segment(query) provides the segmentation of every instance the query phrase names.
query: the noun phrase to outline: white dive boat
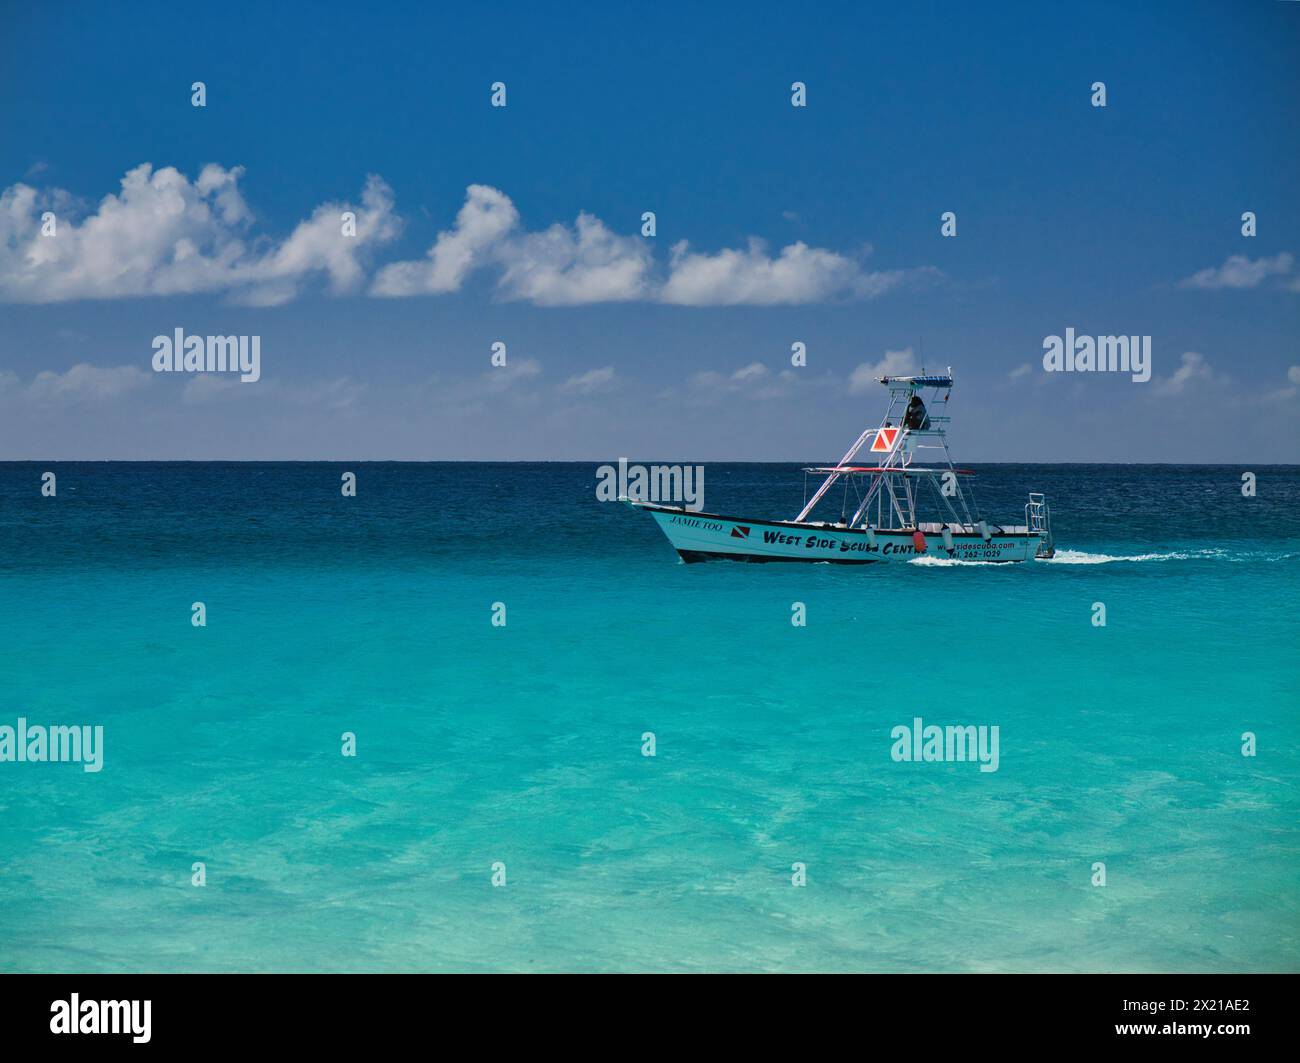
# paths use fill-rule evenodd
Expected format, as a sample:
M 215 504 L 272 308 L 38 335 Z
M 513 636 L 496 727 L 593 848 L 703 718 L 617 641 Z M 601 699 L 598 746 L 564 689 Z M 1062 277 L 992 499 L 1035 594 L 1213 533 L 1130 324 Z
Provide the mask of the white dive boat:
M 881 425 L 864 431 L 836 466 L 805 468 L 805 505 L 792 521 L 726 516 L 628 498 L 621 500 L 651 513 L 683 561 L 728 560 L 751 562 L 786 561 L 854 563 L 914 560 L 922 556 L 970 561 L 1013 562 L 1054 556 L 1049 507 L 1042 493 L 1030 493 L 1023 525 L 993 525 L 980 518 L 971 490 L 962 483 L 972 472 L 954 467 L 946 443 L 947 407 L 954 381 L 949 373 L 878 378 L 890 393 L 890 406 Z M 834 485 L 844 482 L 842 512 L 839 521 L 815 521 L 808 518 Z M 917 508 L 923 497 L 935 503 L 937 520 L 918 521 Z M 826 477 L 809 500 L 806 474 Z M 865 446 L 876 464 L 850 464 Z M 928 463 L 921 454 L 938 451 Z

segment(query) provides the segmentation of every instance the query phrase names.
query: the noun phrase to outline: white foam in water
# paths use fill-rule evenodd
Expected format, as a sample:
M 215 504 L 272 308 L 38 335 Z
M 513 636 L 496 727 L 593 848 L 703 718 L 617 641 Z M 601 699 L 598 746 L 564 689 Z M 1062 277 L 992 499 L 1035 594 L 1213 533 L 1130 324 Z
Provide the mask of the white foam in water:
M 1222 555 L 1222 551 L 1214 550 L 1209 551 L 1157 553 L 1123 556 L 1090 553 L 1077 550 L 1058 550 L 1052 559 L 1044 559 L 1047 563 L 1066 564 L 1101 564 L 1115 562 L 1137 562 L 1193 559 L 1199 557 L 1217 557 Z
M 1132 563 L 1177 560 L 1217 559 L 1230 560 L 1246 560 L 1246 558 L 1230 556 L 1224 549 L 1209 549 L 1128 555 L 1114 555 L 1076 550 L 1063 549 L 1057 551 L 1052 559 L 1034 559 L 1043 563 L 1073 565 L 1090 565 L 1125 562 Z M 928 566 L 980 566 L 997 565 L 997 562 L 978 560 L 965 560 L 929 555 L 912 558 L 908 564 Z

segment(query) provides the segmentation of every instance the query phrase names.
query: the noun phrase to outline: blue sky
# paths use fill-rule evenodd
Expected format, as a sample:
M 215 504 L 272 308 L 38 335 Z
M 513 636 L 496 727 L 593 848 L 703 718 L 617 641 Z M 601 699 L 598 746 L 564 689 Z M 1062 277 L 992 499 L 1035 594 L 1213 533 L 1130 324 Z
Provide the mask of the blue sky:
M 509 2 L 448 13 L 432 5 L 210 5 L 179 15 L 175 5 L 4 4 L 0 67 L 0 458 L 833 459 L 882 409 L 872 370 L 954 366 L 953 447 L 962 460 L 1295 462 L 1300 441 L 1300 3 L 1019 5 L 575 5 L 560 12 Z M 152 338 L 180 327 L 192 335 L 260 335 L 263 378 L 254 384 L 151 371 Z M 1043 338 L 1065 332 L 1152 336 L 1153 378 L 1043 372 Z M 357 212 L 359 235 L 344 238 L 338 216 Z M 792 82 L 807 84 L 807 107 L 790 106 Z M 507 107 L 489 106 L 494 81 L 506 83 Z M 207 107 L 191 107 L 192 82 L 206 83 Z M 793 342 L 807 344 L 807 366 L 790 366 Z M 1258 235 L 1241 235 L 1242 212 L 1256 212 Z M 495 341 L 507 344 L 506 368 L 488 362 Z M 957 214 L 957 236 L 940 235 L 943 212 Z M 642 212 L 656 213 L 656 236 L 641 236 Z M 1091 106 L 1093 82 L 1106 83 L 1106 107 Z M 53 238 L 38 231 L 47 209 L 59 225 Z

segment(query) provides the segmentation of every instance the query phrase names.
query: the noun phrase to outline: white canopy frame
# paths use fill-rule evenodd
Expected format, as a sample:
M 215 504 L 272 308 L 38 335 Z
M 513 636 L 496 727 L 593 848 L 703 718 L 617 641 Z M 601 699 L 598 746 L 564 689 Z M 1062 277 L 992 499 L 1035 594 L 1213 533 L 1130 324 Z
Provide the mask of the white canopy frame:
M 947 373 L 877 378 L 890 392 L 890 405 L 880 425 L 864 431 L 835 466 L 806 472 L 826 472 L 826 478 L 794 520 L 803 523 L 830 489 L 843 476 L 871 476 L 870 485 L 847 526 L 894 530 L 915 530 L 917 526 L 917 503 L 922 484 L 930 484 L 943 522 L 963 531 L 973 529 L 979 520 L 978 509 L 961 484 L 961 477 L 970 473 L 954 468 L 945 435 L 950 419 L 946 412 L 953 384 L 951 369 Z M 869 440 L 875 440 L 883 428 L 899 428 L 888 450 L 871 452 L 880 455 L 875 465 L 855 466 L 850 464 Z M 913 397 L 927 391 L 925 427 L 908 427 L 904 422 Z M 915 465 L 918 450 L 942 451 L 942 465 Z M 875 524 L 867 519 L 875 502 Z

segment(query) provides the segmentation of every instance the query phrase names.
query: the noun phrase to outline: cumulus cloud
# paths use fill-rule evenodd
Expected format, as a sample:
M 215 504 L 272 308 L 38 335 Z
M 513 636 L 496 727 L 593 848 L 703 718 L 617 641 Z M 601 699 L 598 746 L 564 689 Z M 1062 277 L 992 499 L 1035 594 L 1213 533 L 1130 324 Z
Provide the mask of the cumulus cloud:
M 364 274 L 363 255 L 395 237 L 399 229 L 390 188 L 378 177 L 369 177 L 358 205 L 323 203 L 282 242 L 252 234 L 253 216 L 238 187 L 244 168 L 208 164 L 193 182 L 172 166 L 156 170 L 145 162 L 124 175 L 119 193 L 106 195 L 93 212 L 80 218 L 69 195 L 58 189 L 43 193 L 22 182 L 0 192 L 0 301 L 34 303 L 156 295 L 227 293 L 237 300 L 262 305 L 281 303 L 296 296 L 309 277 L 324 276 L 335 293 L 356 289 Z M 350 209 L 356 216 L 356 236 L 343 236 L 341 214 Z M 56 214 L 54 235 L 42 235 L 42 215 L 48 209 Z
M 547 306 L 580 305 L 605 302 L 642 301 L 696 306 L 805 304 L 843 298 L 873 298 L 898 287 L 939 278 L 939 271 L 931 267 L 911 270 L 865 271 L 856 258 L 796 242 L 771 255 L 762 241 L 752 239 L 745 250 L 724 249 L 713 253 L 693 252 L 684 240 L 673 246 L 665 275 L 657 269 L 651 245 L 638 237 L 615 234 L 599 218 L 582 211 L 572 226 L 558 223 L 536 233 L 521 229 L 518 210 L 504 193 L 485 185 L 471 185 L 453 228 L 440 233 L 424 260 L 392 263 L 380 270 L 370 291 L 379 296 L 434 294 L 458 290 L 472 271 L 489 268 L 497 271 L 497 291 L 503 298 Z
M 726 396 L 734 396 L 760 401 L 786 397 L 799 384 L 815 385 L 827 383 L 825 377 L 807 377 L 788 368 L 774 373 L 761 363 L 752 362 L 729 373 L 706 371 L 697 372 L 690 377 L 689 384 L 695 400 L 707 402 L 714 401 Z
M 353 408 L 358 404 L 368 387 L 366 383 L 346 375 L 311 382 L 294 391 L 290 400 L 298 404 L 331 412 L 340 412 Z
M 296 295 L 299 283 L 309 275 L 323 272 L 328 276 L 331 290 L 337 294 L 356 290 L 363 282 L 365 270 L 361 258 L 366 249 L 392 241 L 400 230 L 400 222 L 394 213 L 392 191 L 378 176 L 370 175 L 362 192 L 360 206 L 355 208 L 343 203 L 329 203 L 317 207 L 310 218 L 299 223 L 289 237 L 258 261 L 241 267 L 241 271 L 256 283 L 249 293 L 250 300 L 266 303 L 281 295 L 286 299 Z M 341 217 L 346 210 L 355 214 L 355 235 L 343 236 Z
M 1198 381 L 1209 381 L 1214 379 L 1215 375 L 1208 361 L 1198 352 L 1186 352 L 1181 355 L 1180 365 L 1170 377 L 1156 378 L 1153 382 L 1153 389 L 1156 394 L 1164 396 L 1171 396 L 1183 394 Z
M 653 265 L 650 247 L 637 237 L 617 236 L 596 217 L 580 212 L 573 230 L 559 223 L 540 233 L 527 234 L 504 242 L 499 260 L 503 270 L 499 285 L 506 298 L 527 300 L 542 307 L 636 300 L 650 292 L 649 276 Z
M 539 392 L 531 383 L 542 375 L 542 364 L 535 359 L 513 359 L 503 366 L 495 366 L 482 373 L 467 377 L 454 378 L 442 376 L 434 376 L 424 383 L 417 392 L 421 400 L 445 406 L 455 406 L 462 412 L 481 408 L 484 402 L 532 402 Z
M 506 299 L 525 300 L 543 306 L 574 305 L 639 299 L 648 291 L 652 257 L 648 246 L 636 237 L 618 236 L 592 215 L 580 213 L 573 228 L 558 223 L 541 232 L 530 233 L 519 229 L 519 213 L 507 195 L 487 185 L 471 185 L 453 228 L 441 233 L 423 261 L 393 263 L 381 269 L 372 286 L 372 295 L 403 296 L 457 291 L 470 273 L 489 266 L 498 269 L 498 290 Z
M 501 239 L 518 226 L 519 214 L 510 199 L 499 191 L 488 186 L 475 184 L 468 187 L 466 200 L 458 214 L 453 228 L 440 233 L 425 260 L 391 263 L 380 270 L 371 288 L 372 294 L 391 297 L 424 294 L 439 294 L 458 290 L 468 274 L 483 264 Z
M 281 403 L 329 412 L 342 412 L 355 406 L 368 386 L 348 376 L 291 382 L 262 380 L 251 386 L 235 377 L 213 373 L 198 373 L 187 380 L 181 392 L 181 402 L 187 405 L 203 405 L 247 399 L 274 399 Z
M 859 394 L 875 390 L 878 385 L 878 379 L 882 376 L 911 375 L 919 372 L 911 347 L 898 351 L 887 351 L 879 361 L 872 363 L 862 363 L 853 370 L 849 379 L 849 389 L 851 394 Z
M 1203 289 L 1242 289 L 1255 288 L 1271 276 L 1277 276 L 1289 274 L 1295 261 L 1290 253 L 1282 252 L 1272 258 L 1262 257 L 1253 260 L 1244 255 L 1231 255 L 1221 267 L 1204 269 L 1180 281 L 1179 287 Z
M 243 396 L 254 397 L 263 397 L 273 392 L 273 383 L 260 381 L 258 387 L 250 387 L 245 383 L 217 373 L 198 373 L 187 379 L 181 393 L 181 401 L 188 405 L 201 405 L 224 399 L 231 399 Z
M 98 367 L 85 363 L 79 363 L 63 373 L 48 370 L 38 373 L 26 390 L 27 397 L 38 404 L 87 403 L 116 399 L 147 386 L 153 378 L 151 374 L 137 367 L 125 366 L 108 368 Z
M 588 395 L 610 390 L 615 385 L 616 373 L 614 367 L 607 366 L 598 368 L 570 377 L 560 385 L 558 390 L 563 393 L 572 394 Z
M 1287 382 L 1286 386 L 1273 393 L 1273 398 L 1284 400 L 1294 399 L 1300 392 L 1300 365 L 1293 365 L 1288 368 L 1286 376 Z
M 684 240 L 672 248 L 669 275 L 659 295 L 663 302 L 684 305 L 789 305 L 821 302 L 839 298 L 873 298 L 904 285 L 938 277 L 940 272 L 930 267 L 916 270 L 865 271 L 856 259 L 828 250 L 813 248 L 800 241 L 782 248 L 775 257 L 769 254 L 763 241 L 752 238 L 745 250 L 727 249 L 711 254 L 692 253 Z
M 81 299 L 220 293 L 237 302 L 259 306 L 278 305 L 299 296 L 313 280 L 324 280 L 335 294 L 363 289 L 374 249 L 392 241 L 401 229 L 390 188 L 377 175 L 368 178 L 358 203 L 322 203 L 281 241 L 255 233 L 255 218 L 240 189 L 244 168 L 208 164 L 193 182 L 175 168 L 144 163 L 125 173 L 120 189 L 89 211 L 61 189 L 41 191 L 21 181 L 0 193 L 0 301 L 42 303 Z M 656 261 L 653 244 L 635 235 L 619 235 L 590 213 L 580 212 L 572 225 L 557 223 L 537 232 L 524 229 L 516 206 L 505 193 L 486 185 L 473 184 L 450 229 L 441 231 L 423 259 L 388 263 L 377 271 L 367 290 L 380 297 L 435 295 L 459 291 L 474 272 L 491 271 L 500 297 L 549 307 L 636 301 L 692 306 L 791 305 L 873 297 L 942 277 L 936 268 L 868 270 L 861 264 L 869 249 L 852 256 L 797 241 L 773 252 L 755 238 L 743 249 L 695 251 L 684 240 L 673 246 L 666 263 Z M 55 234 L 42 234 L 42 214 L 55 213 Z M 343 214 L 355 214 L 355 235 L 343 234 Z
M 804 370 L 784 369 L 775 373 L 759 362 L 752 362 L 731 372 L 703 371 L 693 374 L 688 381 L 696 395 L 711 398 L 727 395 L 735 395 L 759 400 L 786 397 L 796 388 L 829 388 L 842 393 L 846 380 L 835 373 L 809 377 Z M 876 362 L 862 363 L 852 370 L 847 379 L 848 390 L 852 395 L 877 390 L 880 375 L 905 375 L 918 372 L 912 350 L 908 348 L 900 351 L 888 351 Z
M 506 365 L 493 367 L 479 378 L 478 388 L 486 392 L 498 393 L 511 390 L 519 383 L 538 377 L 542 371 L 541 363 L 534 359 L 523 359 L 510 362 Z

